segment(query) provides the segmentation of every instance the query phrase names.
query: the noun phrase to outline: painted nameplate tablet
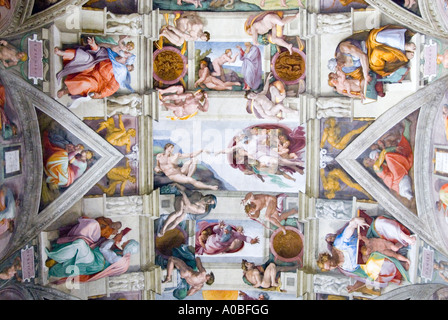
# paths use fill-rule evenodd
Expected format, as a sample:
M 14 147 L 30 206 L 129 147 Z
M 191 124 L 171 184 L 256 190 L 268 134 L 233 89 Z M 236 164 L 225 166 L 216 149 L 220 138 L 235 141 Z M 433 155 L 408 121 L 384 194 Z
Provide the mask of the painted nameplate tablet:
M 22 272 L 23 277 L 23 281 L 29 281 L 33 278 L 35 278 L 35 272 L 34 251 L 34 247 L 25 247 L 27 248 L 21 250 Z
M 36 85 L 38 81 L 43 79 L 43 61 L 42 63 L 43 55 L 43 42 L 37 39 L 37 35 L 35 34 L 33 39 L 28 39 L 28 52 L 29 56 L 28 65 L 28 78 L 33 80 Z

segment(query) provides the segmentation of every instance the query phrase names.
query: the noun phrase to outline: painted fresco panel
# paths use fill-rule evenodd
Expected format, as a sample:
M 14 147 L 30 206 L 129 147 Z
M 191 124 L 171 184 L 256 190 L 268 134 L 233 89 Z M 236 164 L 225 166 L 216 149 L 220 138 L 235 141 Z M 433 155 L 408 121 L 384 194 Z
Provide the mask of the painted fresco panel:
M 219 12 L 248 11 L 277 10 L 290 10 L 297 9 L 305 4 L 305 0 L 229 0 L 214 0 L 210 1 L 198 0 L 170 0 L 166 1 L 162 0 L 154 0 L 153 5 L 154 9 L 167 10 L 171 10 L 175 11 L 179 10 L 192 11 L 215 11 Z
M 261 124 L 257 126 L 244 121 L 225 122 L 219 121 L 211 121 L 207 122 L 185 122 L 181 129 L 175 122 L 154 123 L 154 155 L 161 154 L 168 142 L 175 145 L 174 153 L 188 153 L 206 150 L 201 156 L 194 177 L 206 184 L 199 186 L 204 188 L 224 190 L 255 191 L 266 191 L 293 192 L 304 188 L 305 131 L 303 127 L 292 124 Z M 291 142 L 291 159 L 276 158 L 275 151 L 265 145 L 268 130 L 272 130 L 272 134 L 284 134 Z M 249 151 L 250 158 L 244 156 L 240 157 L 233 152 L 240 147 L 235 142 L 245 138 L 251 136 L 260 138 L 265 146 L 258 148 L 256 141 L 252 139 L 255 149 Z M 160 172 L 155 174 L 154 179 L 155 188 L 171 183 L 170 179 Z M 256 159 L 251 163 L 244 163 L 252 159 Z M 274 156 L 276 161 L 270 162 Z M 254 134 L 250 134 L 251 128 Z
M 38 116 L 42 140 L 44 171 L 42 185 L 41 210 L 45 208 L 61 194 L 67 190 L 73 183 L 87 171 L 100 156 L 89 150 L 89 146 L 67 130 L 59 123 L 54 120 L 48 115 L 36 109 Z
M 412 211 L 416 212 L 415 194 L 413 181 L 414 177 L 413 169 L 414 165 L 414 156 L 415 134 L 419 110 L 410 115 L 383 135 L 374 145 L 370 146 L 359 159 L 368 170 L 372 174 L 396 197 Z M 397 170 L 398 166 L 403 169 Z
M 352 121 L 348 118 L 329 118 L 321 120 L 321 126 L 320 155 L 321 159 L 320 168 L 320 197 L 328 199 L 334 199 L 345 200 L 352 199 L 355 195 L 358 199 L 373 200 L 371 196 L 345 172 L 335 160 L 338 154 L 369 126 L 369 122 L 365 121 Z
M 130 14 L 138 12 L 138 0 L 90 0 L 82 7 L 92 9 L 101 10 L 105 8 L 109 11 L 115 14 Z

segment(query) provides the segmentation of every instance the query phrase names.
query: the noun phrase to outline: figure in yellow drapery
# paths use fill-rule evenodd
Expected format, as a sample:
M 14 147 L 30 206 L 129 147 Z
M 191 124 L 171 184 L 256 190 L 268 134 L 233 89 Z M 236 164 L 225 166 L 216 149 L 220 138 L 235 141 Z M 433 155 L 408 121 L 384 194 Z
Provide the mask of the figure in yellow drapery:
M 122 120 L 122 115 L 118 115 L 119 125 L 120 126 L 116 127 L 114 117 L 109 118 L 105 121 L 101 122 L 99 127 L 96 132 L 98 133 L 107 128 L 107 131 L 105 139 L 111 144 L 115 146 L 126 146 L 126 152 L 127 154 L 131 152 L 131 144 L 132 146 L 131 137 L 136 137 L 136 130 L 133 128 L 126 130 Z
M 347 75 L 355 79 L 360 80 L 365 79 L 367 84 L 373 78 L 368 74 L 371 71 L 383 77 L 388 76 L 400 69 L 406 66 L 410 59 L 414 57 L 414 53 L 416 49 L 416 45 L 408 41 L 412 33 L 408 30 L 399 26 L 387 25 L 380 28 L 370 30 L 367 36 L 362 34 L 363 39 L 359 39 L 360 35 L 355 35 L 339 43 L 335 52 L 335 58 L 329 61 L 329 65 L 330 69 L 339 69 Z M 365 40 L 365 44 L 366 50 L 363 49 L 362 40 Z
M 364 125 L 357 129 L 352 130 L 342 137 L 340 136 L 341 130 L 339 126 L 336 122 L 336 118 L 330 118 L 325 121 L 326 126 L 322 135 L 320 147 L 323 148 L 326 141 L 333 148 L 341 150 L 345 148 L 351 141 L 353 137 L 361 133 L 367 128 L 369 124 Z
M 384 77 L 389 75 L 407 64 L 410 58 L 414 57 L 413 50 L 407 50 L 406 45 L 403 40 L 402 48 L 396 48 L 379 41 L 378 37 L 379 33 L 386 30 L 390 31 L 394 29 L 399 30 L 399 27 L 393 26 L 386 26 L 372 30 L 369 34 L 366 44 L 368 52 L 370 70 Z M 408 44 L 409 49 L 415 49 L 415 44 Z

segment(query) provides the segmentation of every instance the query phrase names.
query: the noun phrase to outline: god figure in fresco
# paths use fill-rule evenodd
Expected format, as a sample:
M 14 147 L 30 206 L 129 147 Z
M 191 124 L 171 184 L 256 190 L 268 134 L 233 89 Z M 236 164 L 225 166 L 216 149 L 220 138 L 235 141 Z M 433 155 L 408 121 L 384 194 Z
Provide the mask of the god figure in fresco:
M 410 262 L 407 258 L 397 254 L 398 249 L 402 247 L 406 247 L 414 244 L 416 240 L 405 227 L 395 220 L 380 216 L 373 219 L 369 218 L 369 224 L 365 217 L 361 216 L 354 218 L 341 230 L 334 234 L 328 234 L 326 238 L 330 252 L 320 253 L 317 263 L 323 272 L 338 269 L 344 274 L 357 280 L 355 284 L 346 288 L 350 293 L 361 288 L 369 281 L 375 281 L 379 287 L 385 287 L 389 282 L 398 283 L 409 280 L 409 276 L 407 272 L 410 266 Z M 360 249 L 363 254 L 362 262 L 357 259 L 358 251 L 358 240 L 363 238 L 367 238 L 367 242 Z M 367 230 L 366 236 L 359 235 L 358 229 L 362 229 Z M 376 241 L 385 240 L 380 243 Z
M 295 178 L 290 175 L 296 173 L 304 174 L 304 161 L 301 159 L 303 150 L 306 144 L 303 127 L 298 127 L 293 130 L 283 126 L 268 124 L 262 124 L 248 128 L 234 138 L 229 148 L 216 152 L 215 155 L 222 154 L 227 154 L 229 158 L 229 162 L 232 167 L 241 171 L 246 175 L 255 175 L 264 182 L 266 177 L 271 178 L 271 181 L 282 186 L 282 182 L 275 176 L 279 175 L 289 180 L 295 181 Z
M 206 221 L 200 221 L 198 224 L 198 230 L 196 234 L 195 254 L 200 255 L 206 254 L 213 255 L 225 253 L 232 253 L 240 251 L 243 247 L 245 242 L 253 245 L 259 243 L 259 238 L 257 237 L 253 238 L 245 235 L 244 230 L 242 226 L 232 226 L 222 221 L 218 223 L 210 223 Z

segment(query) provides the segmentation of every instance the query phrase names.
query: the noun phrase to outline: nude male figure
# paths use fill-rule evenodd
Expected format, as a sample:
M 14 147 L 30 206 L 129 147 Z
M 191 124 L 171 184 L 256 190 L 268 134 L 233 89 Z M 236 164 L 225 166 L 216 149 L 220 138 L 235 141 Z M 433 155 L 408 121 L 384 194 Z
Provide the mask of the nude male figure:
M 337 73 L 329 73 L 329 84 L 335 88 L 338 93 L 352 98 L 360 98 L 363 100 L 365 99 L 364 92 L 363 94 L 365 81 L 364 80 L 351 79 L 347 79 L 344 73 L 343 75 Z
M 254 109 L 256 109 L 261 116 L 265 119 L 280 121 L 285 113 L 297 113 L 297 111 L 286 107 L 282 104 L 287 94 L 281 92 L 276 86 L 270 84 L 270 80 L 273 78 L 272 73 L 268 73 L 270 74 L 266 78 L 265 85 L 263 89 L 260 93 L 250 92 L 246 95 L 247 100 L 252 100 L 251 105 Z M 268 90 L 271 95 L 271 100 L 267 96 Z M 281 116 L 278 115 L 281 113 Z
M 199 79 L 195 83 L 195 88 L 199 86 L 209 88 L 209 89 L 222 91 L 227 90 L 232 90 L 234 86 L 238 86 L 242 85 L 238 82 L 225 82 L 211 75 L 211 73 L 207 65 L 207 61 L 201 61 L 200 65 L 200 69 L 198 73 Z
M 265 216 L 265 220 L 270 222 L 282 230 L 285 235 L 286 233 L 286 229 L 280 222 L 284 220 L 290 216 L 298 212 L 296 208 L 283 212 L 282 213 L 278 202 L 279 198 L 281 201 L 284 197 L 279 196 L 275 196 L 267 194 L 253 194 L 252 192 L 248 192 L 242 202 L 245 207 L 246 214 L 252 219 L 256 219 L 259 217 L 262 210 L 266 208 Z
M 206 31 L 203 30 L 204 24 L 200 17 L 194 13 L 186 13 L 176 16 L 175 21 L 175 26 L 166 25 L 161 28 L 160 35 L 166 38 L 172 43 L 177 46 L 182 46 L 185 41 L 199 41 L 197 40 L 208 41 L 210 38 L 210 34 Z
M 286 0 L 280 0 L 280 5 L 283 7 L 288 7 L 287 3 L 286 5 Z M 302 0 L 297 0 L 298 4 L 298 6 L 302 8 L 304 7 L 301 1 Z M 260 7 L 264 7 L 265 3 L 265 0 L 261 0 L 260 3 Z
M 243 273 L 247 280 L 252 283 L 255 288 L 265 288 L 278 287 L 279 285 L 276 280 L 277 272 L 292 272 L 296 270 L 298 266 L 284 266 L 286 267 L 277 266 L 273 263 L 270 263 L 265 269 L 260 271 L 260 268 L 253 263 L 243 259 L 242 264 Z
M 196 263 L 198 271 L 195 271 L 182 260 L 178 258 L 172 256 L 168 258 L 167 273 L 166 278 L 161 282 L 163 283 L 171 281 L 174 268 L 178 269 L 180 273 L 180 277 L 186 280 L 187 283 L 191 286 L 187 294 L 187 296 L 193 295 L 197 292 L 202 289 L 203 285 L 206 284 L 211 285 L 214 281 L 214 277 L 213 273 L 208 273 L 202 265 L 201 261 L 197 256 Z
M 239 53 L 237 53 L 233 58 L 232 55 L 232 50 L 230 49 L 226 49 L 224 54 L 217 58 L 212 61 L 212 66 L 213 64 L 214 72 L 210 74 L 215 77 L 219 77 L 222 79 L 221 80 L 225 81 L 223 69 L 223 65 L 226 63 L 234 63 L 239 55 Z
M 28 55 L 24 52 L 19 52 L 15 47 L 11 45 L 5 40 L 0 40 L 0 61 L 1 59 L 3 65 L 7 68 L 12 66 L 16 66 L 20 61 L 26 61 Z
M 261 20 L 253 22 L 247 30 L 248 34 L 252 37 L 252 41 L 253 45 L 259 45 L 258 38 L 259 35 L 264 35 L 269 33 L 270 39 L 269 39 L 272 43 L 285 48 L 292 54 L 292 49 L 293 45 L 285 41 L 283 35 L 283 28 L 286 24 L 299 17 L 299 12 L 295 15 L 282 18 L 276 13 L 269 13 L 264 16 Z
M 244 275 L 249 282 L 252 283 L 255 288 L 265 288 L 265 289 L 273 287 L 278 287 L 279 285 L 276 280 L 276 274 L 277 272 L 275 264 L 271 263 L 267 266 L 263 273 L 256 267 L 254 263 L 243 260 L 242 265 Z
M 180 85 L 174 85 L 176 86 L 171 86 L 165 89 L 157 89 L 159 93 L 159 97 L 161 101 L 163 106 L 169 110 L 173 111 L 174 115 L 179 118 L 185 117 L 193 114 L 198 111 L 207 112 L 209 108 L 208 96 L 206 92 L 199 90 L 193 93 L 184 91 L 184 87 Z
M 174 147 L 175 146 L 169 143 L 164 146 L 164 152 L 157 154 L 156 158 L 157 164 L 154 170 L 157 173 L 163 173 L 171 180 L 180 184 L 192 184 L 195 188 L 200 189 L 217 190 L 219 186 L 213 185 L 208 185 L 200 181 L 195 180 L 192 176 L 196 170 L 197 161 L 194 159 L 205 150 L 200 150 L 196 152 L 188 154 L 173 153 Z M 181 168 L 178 165 L 179 160 L 191 158 L 186 162 L 185 162 Z

